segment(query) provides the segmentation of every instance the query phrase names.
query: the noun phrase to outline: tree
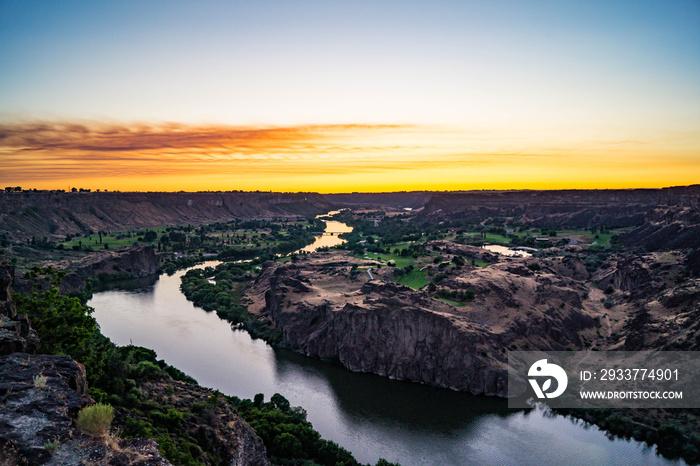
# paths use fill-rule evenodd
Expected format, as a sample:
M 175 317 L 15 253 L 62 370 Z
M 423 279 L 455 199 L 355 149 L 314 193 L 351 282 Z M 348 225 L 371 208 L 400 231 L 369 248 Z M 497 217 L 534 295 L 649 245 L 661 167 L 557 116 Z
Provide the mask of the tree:
M 264 400 L 264 394 L 260 393 L 256 394 L 253 401 L 253 405 L 256 407 L 260 407 L 263 404 Z

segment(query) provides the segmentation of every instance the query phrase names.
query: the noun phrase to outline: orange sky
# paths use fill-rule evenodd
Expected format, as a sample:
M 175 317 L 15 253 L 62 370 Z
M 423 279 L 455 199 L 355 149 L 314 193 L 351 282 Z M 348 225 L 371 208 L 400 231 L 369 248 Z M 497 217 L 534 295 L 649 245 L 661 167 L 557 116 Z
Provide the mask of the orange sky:
M 654 187 L 700 183 L 699 135 L 697 131 L 679 135 L 647 134 L 635 139 L 616 140 L 612 138 L 592 140 L 584 132 L 572 133 L 559 128 L 545 133 L 523 128 L 500 132 L 414 125 L 321 125 L 278 127 L 251 127 L 212 125 L 158 124 L 107 124 L 91 122 L 44 122 L 0 124 L 0 185 L 45 189 L 66 189 L 70 187 L 129 191 L 234 190 L 310 191 L 327 192 L 416 190 L 608 188 Z

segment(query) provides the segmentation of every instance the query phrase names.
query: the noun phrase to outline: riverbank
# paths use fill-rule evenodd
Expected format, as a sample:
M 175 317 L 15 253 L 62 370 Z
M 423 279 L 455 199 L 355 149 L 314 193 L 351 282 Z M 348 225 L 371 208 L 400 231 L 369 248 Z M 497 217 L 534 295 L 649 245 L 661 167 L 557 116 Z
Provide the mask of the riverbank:
M 153 350 L 133 345 L 117 346 L 102 334 L 88 307 L 84 306 L 78 299 L 59 294 L 57 286 L 61 277 L 36 271 L 38 276 L 51 282 L 51 289 L 28 296 L 17 296 L 18 310 L 28 314 L 39 337 L 38 352 L 47 354 L 66 353 L 84 364 L 81 368 L 83 380 L 80 394 L 85 394 L 77 407 L 86 406 L 96 401 L 109 404 L 116 408 L 115 422 L 123 439 L 142 438 L 155 440 L 162 454 L 174 464 L 233 464 L 268 465 L 267 453 L 276 465 L 310 460 L 314 464 L 338 464 L 359 465 L 349 452 L 322 438 L 310 425 L 302 408 L 293 408 L 285 398 L 277 393 L 266 403 L 261 395 L 252 400 L 224 396 L 218 391 L 198 386 L 195 380 L 157 358 Z M 20 452 L 35 448 L 32 464 L 42 464 L 55 456 L 59 458 L 81 448 L 64 439 L 70 432 L 61 426 L 55 439 L 33 438 L 12 433 L 9 437 L 0 436 L 0 447 Z M 0 411 L 0 418 L 7 415 L 11 424 L 17 413 Z M 11 282 L 5 288 L 10 288 L 14 269 L 9 266 L 6 274 Z M 112 457 L 106 450 L 94 459 Z M 257 426 L 254 431 L 241 415 Z M 77 408 L 72 408 L 72 416 L 77 415 Z M 11 292 L 5 292 L 5 298 L 11 297 Z
M 232 329 L 213 312 L 207 312 L 193 305 L 178 291 L 180 279 L 187 271 L 181 271 L 172 276 L 162 276 L 154 286 L 139 290 L 112 290 L 96 294 L 90 304 L 104 333 L 120 344 L 133 343 L 154 348 L 163 359 L 192 375 L 204 385 L 218 388 L 222 392 L 252 399 L 259 392 L 269 401 L 274 393 L 281 393 L 293 406 L 303 406 L 308 413 L 308 419 L 324 438 L 331 440 L 349 450 L 362 463 L 376 463 L 380 456 L 407 466 L 425 464 L 426 457 L 436 465 L 528 464 L 523 458 L 532 458 L 529 464 L 544 463 L 576 464 L 581 458 L 597 457 L 602 463 L 613 464 L 616 458 L 631 458 L 642 464 L 673 464 L 657 456 L 654 449 L 642 443 L 609 439 L 604 432 L 594 426 L 541 411 L 515 412 L 508 409 L 504 399 L 480 397 L 413 383 L 399 382 L 375 375 L 352 373 L 341 367 L 281 349 L 274 349 L 260 340 L 253 340 L 246 331 Z

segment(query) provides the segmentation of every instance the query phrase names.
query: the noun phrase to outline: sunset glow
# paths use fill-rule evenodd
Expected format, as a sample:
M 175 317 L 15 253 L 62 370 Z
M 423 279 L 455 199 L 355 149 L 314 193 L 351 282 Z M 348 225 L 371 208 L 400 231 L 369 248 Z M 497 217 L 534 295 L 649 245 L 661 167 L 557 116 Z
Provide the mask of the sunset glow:
M 166 2 L 53 5 L 45 2 L 6 2 L 0 9 L 0 184 L 45 189 L 86 188 L 116 190 L 264 190 L 325 192 L 419 190 L 657 187 L 700 183 L 700 8 L 696 2 L 639 3 L 534 3 L 526 9 L 519 3 L 443 2 L 430 9 L 419 2 L 396 5 L 386 2 L 361 2 L 334 7 L 302 2 L 294 8 L 284 1 L 258 6 L 212 2 L 205 7 Z

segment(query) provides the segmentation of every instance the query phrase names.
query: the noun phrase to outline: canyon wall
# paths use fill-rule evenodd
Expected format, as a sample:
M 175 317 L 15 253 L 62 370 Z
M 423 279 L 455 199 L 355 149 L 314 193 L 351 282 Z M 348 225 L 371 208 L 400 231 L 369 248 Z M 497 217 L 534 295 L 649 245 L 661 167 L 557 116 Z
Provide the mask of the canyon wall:
M 5 233 L 10 238 L 26 240 L 32 236 L 62 238 L 67 234 L 79 234 L 102 231 L 121 231 L 131 229 L 227 221 L 235 219 L 250 219 L 305 216 L 313 216 L 331 210 L 331 204 L 317 193 L 274 193 L 252 192 L 190 193 L 116 193 L 110 192 L 78 193 L 25 192 L 21 193 L 0 193 L 0 234 Z

